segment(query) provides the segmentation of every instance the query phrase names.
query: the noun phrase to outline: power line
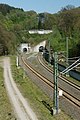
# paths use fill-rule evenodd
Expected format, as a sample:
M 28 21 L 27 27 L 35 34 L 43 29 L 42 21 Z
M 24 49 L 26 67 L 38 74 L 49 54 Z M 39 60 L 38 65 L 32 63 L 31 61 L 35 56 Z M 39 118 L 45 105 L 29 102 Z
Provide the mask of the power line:
M 64 74 L 68 72 L 79 65 L 80 65 L 79 60 L 80 62 L 80 58 L 72 64 L 64 70 L 61 72 L 59 73 Z

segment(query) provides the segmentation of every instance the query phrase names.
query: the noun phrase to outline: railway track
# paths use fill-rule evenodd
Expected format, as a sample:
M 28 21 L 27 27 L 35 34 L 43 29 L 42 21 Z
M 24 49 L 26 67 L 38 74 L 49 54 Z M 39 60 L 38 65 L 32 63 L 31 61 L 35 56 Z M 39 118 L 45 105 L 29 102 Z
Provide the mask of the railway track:
M 46 84 L 52 89 L 54 88 L 54 83 L 49 80 L 44 76 L 35 70 L 22 56 L 22 61 L 25 65 L 25 66 L 29 68 L 27 69 L 30 69 L 34 74 L 40 78 L 40 80 L 41 80 Z M 71 94 L 63 89 L 59 86 L 59 88 L 57 88 L 63 90 L 63 97 L 73 104 L 77 107 L 80 108 L 80 99 L 75 97 L 76 96 L 71 95 Z M 79 90 L 79 87 L 78 86 L 75 88 Z M 59 77 L 61 77 L 60 75 Z M 70 83 L 69 82 L 69 84 L 70 84 Z M 72 83 L 71 84 L 72 86 Z
M 59 75 L 58 78 L 59 78 L 64 81 L 68 84 L 72 86 L 78 90 L 80 91 L 80 85 L 77 84 L 71 81 L 69 81 L 69 79 L 64 76 Z M 54 70 L 45 63 L 43 59 L 42 61 L 42 57 L 41 59 L 39 54 L 38 56 L 38 59 L 41 65 L 51 73 L 54 74 Z

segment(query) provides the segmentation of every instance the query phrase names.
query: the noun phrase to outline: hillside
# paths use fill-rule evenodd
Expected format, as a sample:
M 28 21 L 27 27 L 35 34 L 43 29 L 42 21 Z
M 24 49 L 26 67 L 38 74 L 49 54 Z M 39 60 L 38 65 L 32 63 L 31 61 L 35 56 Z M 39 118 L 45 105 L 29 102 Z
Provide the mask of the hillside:
M 50 40 L 51 44 L 51 45 L 54 49 L 54 51 L 58 51 L 65 50 L 65 45 L 66 37 L 70 38 L 69 39 L 69 50 L 70 56 L 80 56 L 80 50 L 79 52 L 80 42 L 80 7 L 76 8 L 72 6 L 67 6 L 57 13 L 56 14 L 44 13 L 37 14 L 36 12 L 31 10 L 32 11 L 24 11 L 23 9 L 15 8 L 11 6 L 4 4 L 0 4 L 0 41 L 0 55 L 7 53 L 12 54 L 14 54 L 16 51 L 18 45 L 23 42 L 29 42 L 33 45 L 34 45 L 45 39 Z M 27 32 L 30 30 L 32 30 L 33 29 L 50 29 L 54 32 L 48 35 L 39 35 L 37 34 L 31 35 Z M 74 54 L 75 53 L 77 54 Z

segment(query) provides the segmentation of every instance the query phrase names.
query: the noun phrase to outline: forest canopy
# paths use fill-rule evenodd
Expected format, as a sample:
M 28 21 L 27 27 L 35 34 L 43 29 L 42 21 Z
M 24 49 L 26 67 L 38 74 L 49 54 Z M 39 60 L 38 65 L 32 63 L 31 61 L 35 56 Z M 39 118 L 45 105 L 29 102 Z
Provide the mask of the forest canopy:
M 58 13 L 54 14 L 46 13 L 39 13 L 39 14 L 32 10 L 30 11 L 24 11 L 23 9 L 19 8 L 15 8 L 11 6 L 4 4 L 0 4 L 0 55 L 2 55 L 6 53 L 11 54 L 15 54 L 16 52 L 17 47 L 20 43 L 25 42 L 30 42 L 33 46 L 41 41 L 46 40 L 50 40 L 52 46 L 55 52 L 56 51 L 60 51 L 65 50 L 66 39 L 68 36 L 69 44 L 69 56 L 80 56 L 80 49 L 79 51 L 80 45 L 80 7 L 75 8 L 74 6 L 70 5 L 67 6 L 61 9 Z M 33 29 L 47 29 L 52 30 L 54 31 L 50 34 L 46 35 L 37 35 L 39 34 L 30 35 L 28 31 Z

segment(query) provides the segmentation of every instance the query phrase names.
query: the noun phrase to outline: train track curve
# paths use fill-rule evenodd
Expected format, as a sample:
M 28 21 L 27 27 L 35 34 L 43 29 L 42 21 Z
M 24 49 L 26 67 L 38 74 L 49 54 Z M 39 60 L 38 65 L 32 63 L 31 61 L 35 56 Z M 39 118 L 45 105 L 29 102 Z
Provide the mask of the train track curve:
M 25 65 L 27 67 L 35 74 L 43 81 L 44 81 L 45 85 L 46 84 L 53 89 L 54 87 L 54 86 L 53 82 L 50 81 L 44 76 L 38 72 L 27 62 L 26 61 L 22 56 L 22 61 Z M 80 108 L 80 99 L 79 99 L 75 97 L 66 91 L 64 89 L 63 92 L 63 97 L 73 104 L 77 107 Z M 58 88 L 62 90 L 62 88 L 61 89 L 60 87 Z

